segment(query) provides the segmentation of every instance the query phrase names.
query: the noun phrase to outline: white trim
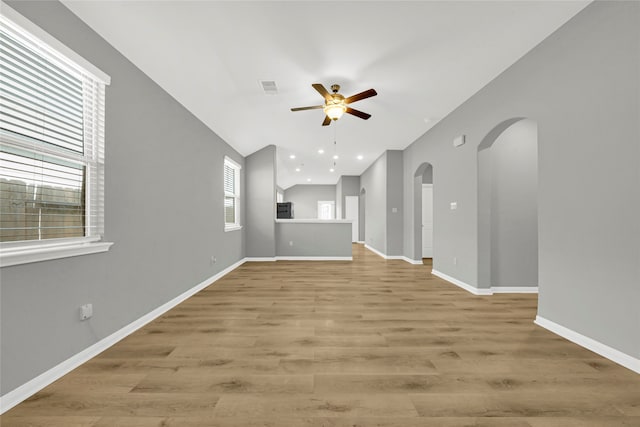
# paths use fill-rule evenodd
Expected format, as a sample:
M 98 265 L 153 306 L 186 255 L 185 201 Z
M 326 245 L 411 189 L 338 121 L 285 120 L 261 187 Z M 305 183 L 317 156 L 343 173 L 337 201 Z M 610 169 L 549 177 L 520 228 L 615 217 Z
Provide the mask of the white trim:
M 365 243 L 365 245 L 364 243 L 365 248 L 373 252 L 378 255 L 387 260 L 402 260 L 407 262 L 411 264 L 418 265 L 423 264 L 422 261 L 413 260 L 405 256 L 401 255 L 387 255 L 376 249 L 370 246 Z M 356 242 L 359 243 L 363 243 L 365 242 Z
M 365 243 L 364 246 L 365 248 L 378 255 L 385 259 L 387 259 L 387 256 L 383 253 Z
M 5 267 L 29 263 L 44 261 L 103 252 L 107 252 L 114 243 L 98 241 L 99 237 L 86 239 L 82 238 L 73 241 L 57 242 L 48 244 L 42 241 L 37 241 L 41 245 L 27 244 L 23 246 L 11 247 L 3 247 L 0 251 L 0 267 Z
M 242 169 L 242 165 L 237 162 L 230 157 L 226 155 L 224 157 L 224 162 L 228 163 L 235 169 L 241 170 Z
M 536 286 L 511 287 L 502 286 L 496 287 L 491 287 L 491 291 L 494 293 L 531 293 L 538 294 L 538 287 Z
M 341 257 L 337 256 L 277 256 L 274 258 L 278 261 L 282 260 L 291 261 L 351 261 L 354 259 L 350 256 Z
M 600 355 L 622 366 L 640 374 L 640 359 L 634 357 L 581 334 L 538 315 L 535 320 L 534 323 L 541 327 L 546 329 L 568 340 Z
M 0 397 L 0 414 L 4 413 L 58 379 L 91 359 L 179 304 L 198 292 L 212 284 L 244 263 L 246 259 L 242 259 L 202 282 L 129 324 L 43 373 L 22 385 Z
M 276 261 L 276 257 L 247 257 L 243 259 L 246 262 L 274 262 Z
M 226 232 L 239 230 L 243 227 L 240 223 L 241 213 L 241 192 L 240 194 L 241 178 L 240 173 L 242 166 L 229 157 L 225 155 L 223 165 L 223 187 L 226 180 L 226 169 L 229 168 L 233 171 L 233 176 L 234 192 L 227 192 L 225 187 L 223 194 L 223 214 L 225 227 L 224 230 Z M 226 223 L 226 215 L 225 208 L 226 198 L 233 198 L 234 202 L 234 223 Z
M 59 57 L 63 57 L 67 61 L 71 61 L 82 71 L 109 86 L 111 80 L 110 76 L 98 68 L 35 24 L 9 6 L 4 1 L 0 1 L 0 7 L 6 19 L 23 30 L 31 34 L 32 38 L 38 39 L 57 53 Z
M 275 219 L 275 223 L 300 223 L 307 224 L 311 223 L 316 224 L 325 224 L 346 223 L 350 224 L 354 221 L 350 219 L 329 219 L 325 220 L 315 218 L 317 219 Z
M 356 241 L 355 243 L 361 244 L 365 244 L 365 242 L 363 241 Z
M 453 284 L 475 295 L 492 295 L 492 289 L 483 289 L 477 288 L 468 284 L 457 279 L 440 272 L 434 269 L 433 268 L 431 274 L 436 276 Z

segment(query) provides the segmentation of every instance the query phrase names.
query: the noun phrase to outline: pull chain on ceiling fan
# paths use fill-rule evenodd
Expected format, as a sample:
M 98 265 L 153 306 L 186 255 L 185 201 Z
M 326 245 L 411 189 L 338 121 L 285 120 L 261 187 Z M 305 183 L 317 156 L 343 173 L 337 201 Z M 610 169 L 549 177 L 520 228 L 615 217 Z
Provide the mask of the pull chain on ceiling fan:
M 329 93 L 323 85 L 319 83 L 315 83 L 311 85 L 325 98 L 325 105 L 292 108 L 291 111 L 297 111 L 317 109 L 323 109 L 326 116 L 321 126 L 330 125 L 332 120 L 338 120 L 345 112 L 365 120 L 369 119 L 372 115 L 349 107 L 348 105 L 355 102 L 377 95 L 377 93 L 374 89 L 370 89 L 351 96 L 346 98 L 342 94 L 338 93 L 340 86 L 336 84 L 332 85 L 331 89 L 333 93 Z

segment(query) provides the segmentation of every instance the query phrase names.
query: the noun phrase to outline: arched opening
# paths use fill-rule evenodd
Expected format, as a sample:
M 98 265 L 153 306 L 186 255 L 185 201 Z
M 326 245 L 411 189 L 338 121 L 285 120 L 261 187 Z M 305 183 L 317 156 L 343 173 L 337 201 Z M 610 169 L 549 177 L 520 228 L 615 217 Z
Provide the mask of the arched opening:
M 366 228 L 365 224 L 366 212 L 365 213 L 366 205 L 366 191 L 363 187 L 360 192 L 359 203 L 359 213 L 358 211 L 359 219 L 359 241 L 365 243 L 365 234 Z
M 433 235 L 433 167 L 431 163 L 425 162 L 419 166 L 414 174 L 414 258 L 423 260 L 423 263 L 432 267 L 433 263 L 434 242 Z
M 538 179 L 538 150 L 537 123 L 532 120 L 520 117 L 507 120 L 496 126 L 481 142 L 478 148 L 478 288 L 491 288 L 495 292 L 529 292 L 537 289 L 538 279 L 538 207 L 537 199 Z

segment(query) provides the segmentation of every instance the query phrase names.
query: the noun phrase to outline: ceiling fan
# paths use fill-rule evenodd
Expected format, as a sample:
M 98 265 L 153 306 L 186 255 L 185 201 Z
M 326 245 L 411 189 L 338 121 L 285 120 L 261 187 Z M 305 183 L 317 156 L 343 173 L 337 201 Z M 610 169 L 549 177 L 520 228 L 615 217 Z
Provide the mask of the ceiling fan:
M 311 85 L 325 98 L 325 105 L 292 108 L 291 111 L 297 111 L 317 109 L 323 109 L 326 116 L 321 126 L 330 125 L 332 120 L 338 120 L 345 112 L 365 120 L 369 119 L 372 115 L 351 108 L 347 105 L 376 95 L 378 94 L 374 89 L 370 89 L 346 98 L 338 92 L 340 90 L 340 86 L 336 84 L 331 85 L 331 89 L 333 93 L 329 93 L 325 87 L 319 83 L 315 83 Z

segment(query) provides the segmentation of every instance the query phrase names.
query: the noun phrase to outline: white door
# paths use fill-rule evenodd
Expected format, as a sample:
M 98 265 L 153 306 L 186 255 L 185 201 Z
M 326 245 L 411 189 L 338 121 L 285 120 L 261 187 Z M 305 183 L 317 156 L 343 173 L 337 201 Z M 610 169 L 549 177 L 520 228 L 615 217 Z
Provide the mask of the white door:
M 359 226 L 358 220 L 359 216 L 359 196 L 345 196 L 345 219 L 349 219 L 352 220 L 352 242 L 358 242 Z
M 423 184 L 422 187 L 422 258 L 433 258 L 433 184 Z

